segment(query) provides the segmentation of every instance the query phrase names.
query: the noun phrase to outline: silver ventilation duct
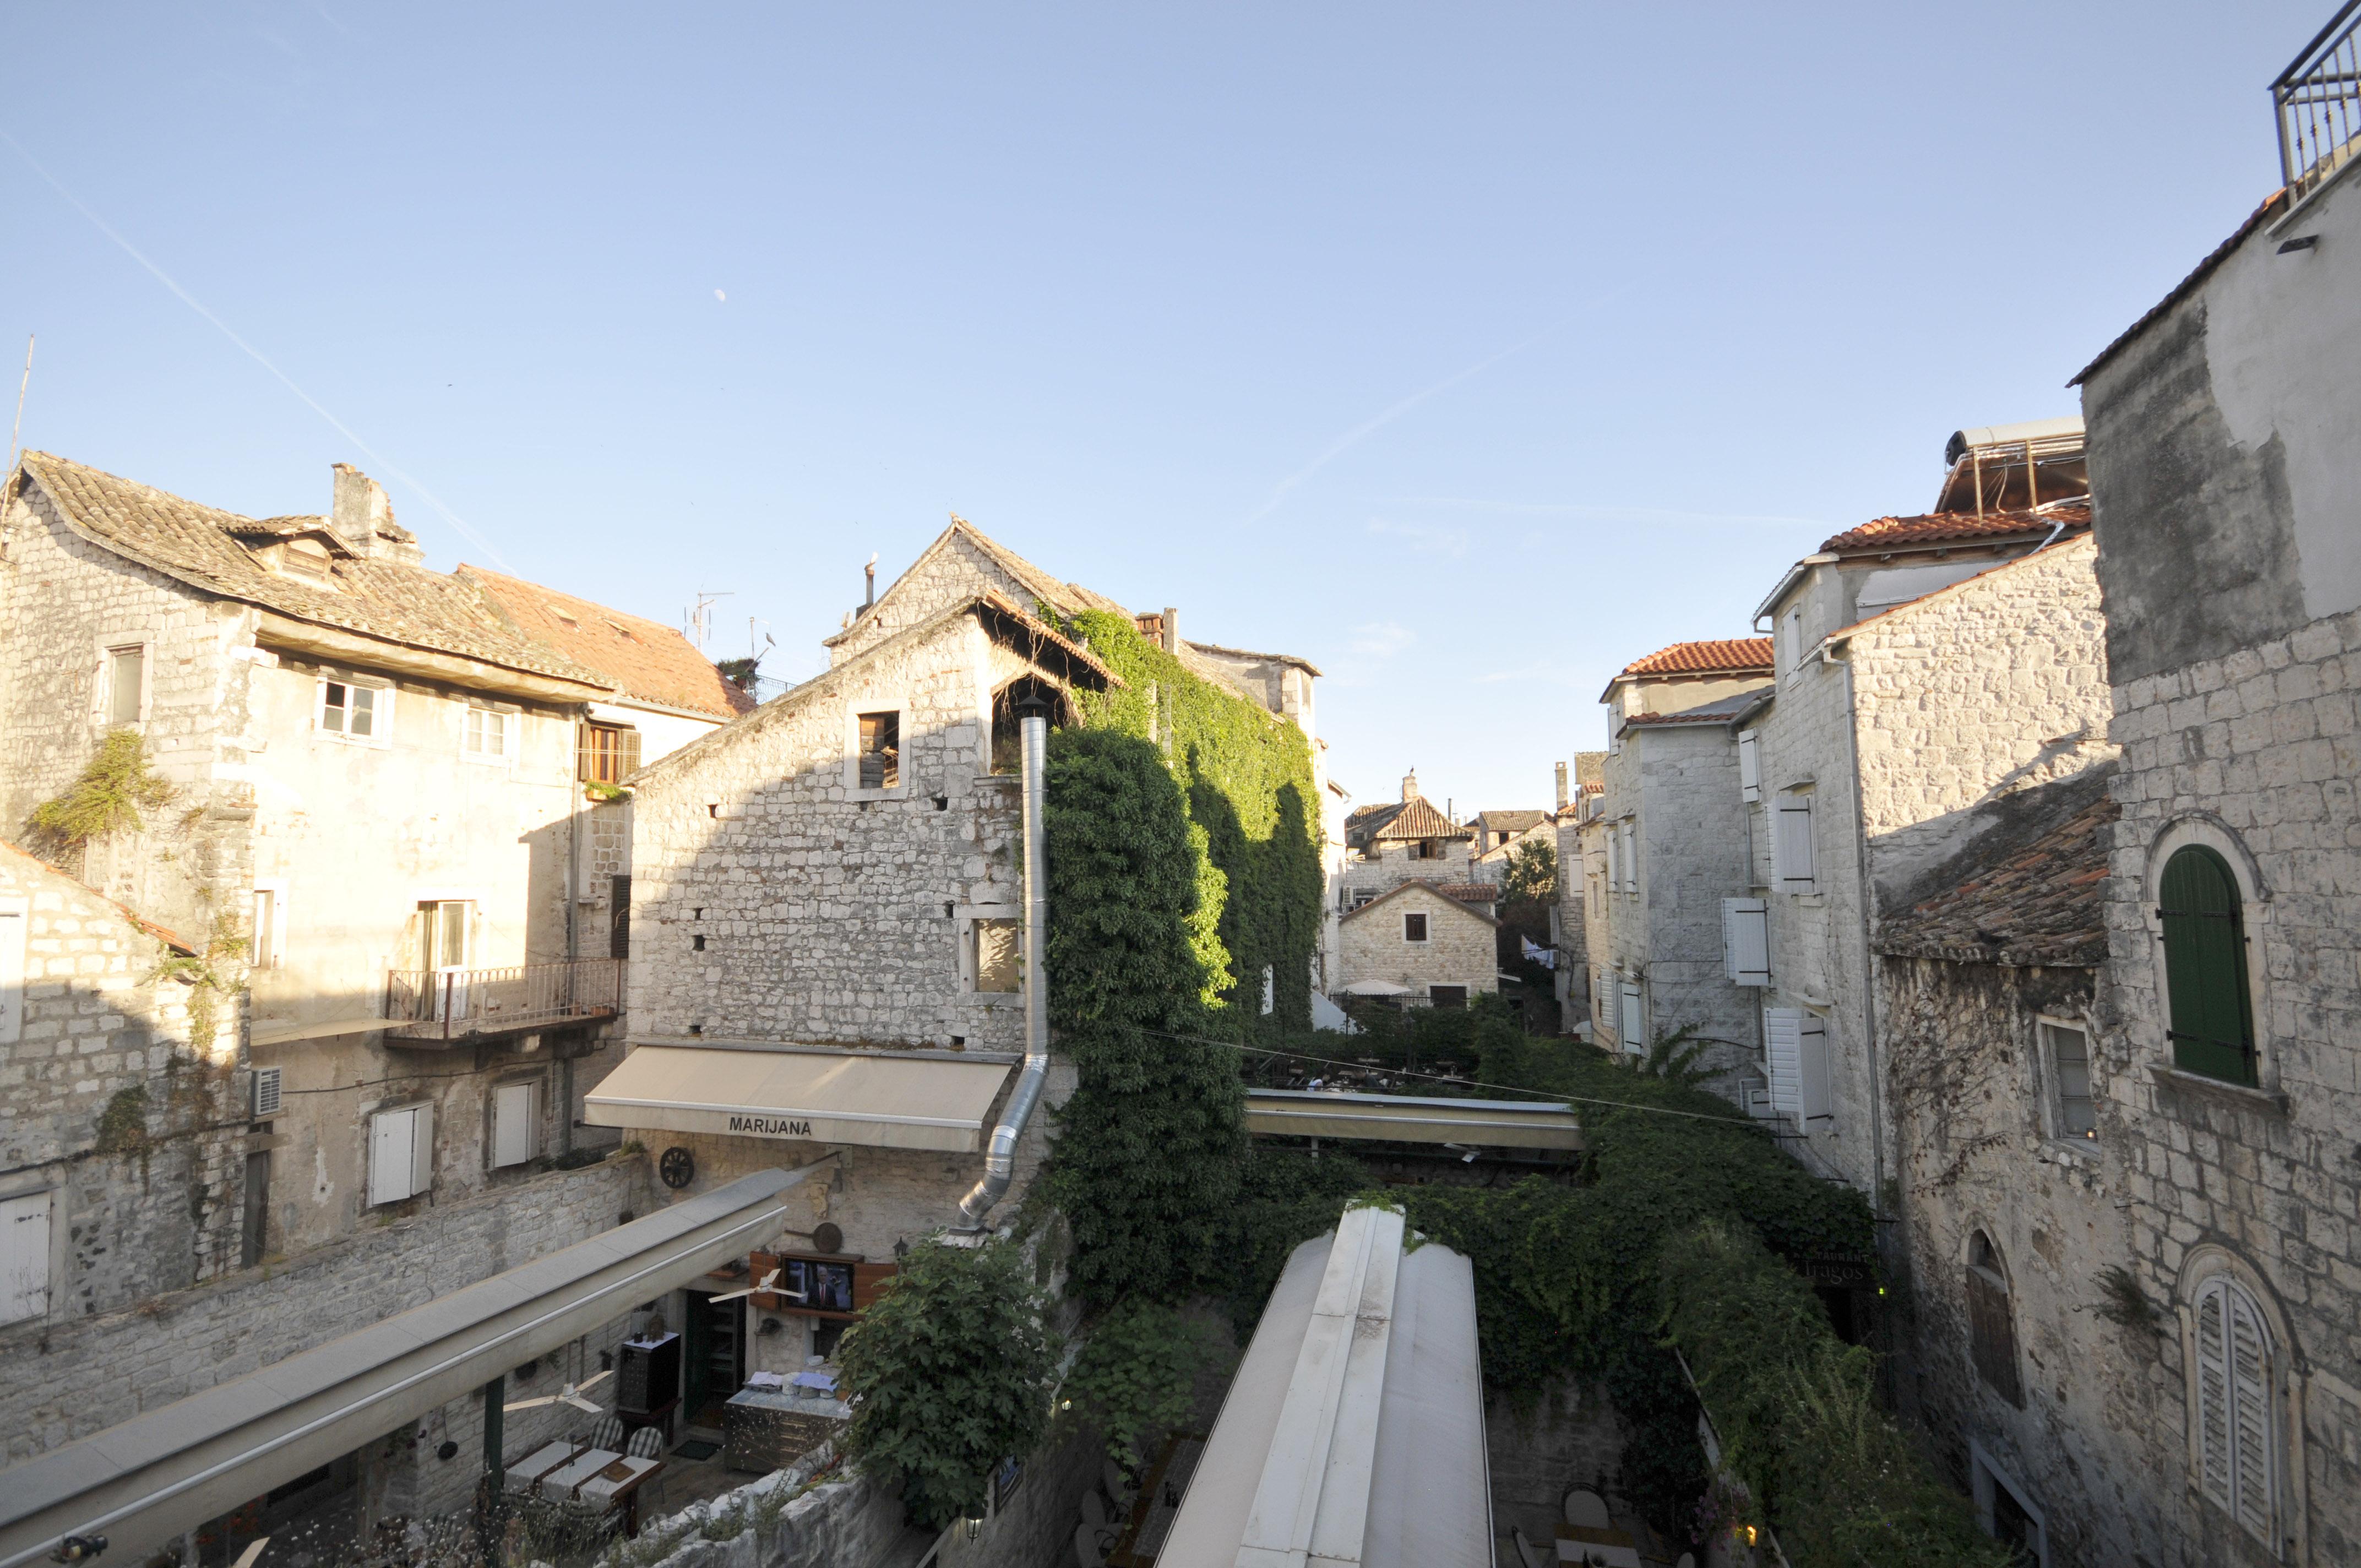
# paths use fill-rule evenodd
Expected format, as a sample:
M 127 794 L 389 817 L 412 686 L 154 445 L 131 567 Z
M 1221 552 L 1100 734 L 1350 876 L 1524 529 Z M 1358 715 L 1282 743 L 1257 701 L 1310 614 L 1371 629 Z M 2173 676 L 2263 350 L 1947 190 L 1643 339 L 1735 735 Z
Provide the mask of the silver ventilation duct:
M 1047 1008 L 1049 982 L 1043 960 L 1046 938 L 1047 897 L 1044 850 L 1044 773 L 1048 727 L 1046 709 L 1038 702 L 1026 706 L 1020 719 L 1023 791 L 1023 885 L 1025 906 L 1021 952 L 1025 991 L 1026 1053 L 1020 1073 L 988 1146 L 983 1176 L 960 1203 L 963 1229 L 981 1230 L 985 1214 L 1005 1196 L 1013 1179 L 1017 1144 L 1039 1101 L 1049 1063 Z

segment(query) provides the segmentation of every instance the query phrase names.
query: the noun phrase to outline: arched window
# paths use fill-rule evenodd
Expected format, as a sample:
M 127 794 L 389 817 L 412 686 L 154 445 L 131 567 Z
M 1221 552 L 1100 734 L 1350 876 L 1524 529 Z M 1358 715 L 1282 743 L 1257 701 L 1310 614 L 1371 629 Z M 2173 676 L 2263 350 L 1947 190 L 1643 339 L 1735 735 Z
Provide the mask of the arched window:
M 2191 843 L 2176 850 L 2166 862 L 2160 881 L 2158 910 L 2164 944 L 2170 1037 L 2175 1065 L 2185 1071 L 2251 1086 L 2258 1082 L 2240 894 L 2230 864 L 2213 848 Z
M 1980 1376 L 1994 1392 L 2021 1409 L 2023 1404 L 2013 1325 L 2013 1305 L 2008 1283 L 1999 1253 L 1984 1232 L 1979 1229 L 1971 1236 L 1965 1280 L 1971 1358 Z
M 2252 1296 L 2233 1278 L 2218 1275 L 2199 1287 L 2195 1315 L 2197 1411 L 2201 1478 L 2204 1492 L 2260 1540 L 2275 1545 L 2279 1425 L 2274 1398 L 2273 1344 L 2265 1317 Z

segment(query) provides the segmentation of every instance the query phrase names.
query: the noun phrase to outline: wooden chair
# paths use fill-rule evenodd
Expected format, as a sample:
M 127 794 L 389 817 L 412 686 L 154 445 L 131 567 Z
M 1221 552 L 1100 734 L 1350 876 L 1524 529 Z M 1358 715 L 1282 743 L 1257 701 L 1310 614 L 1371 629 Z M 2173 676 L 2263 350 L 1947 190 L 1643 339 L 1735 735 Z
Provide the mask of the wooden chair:
M 1606 1503 L 1598 1494 L 1586 1488 L 1577 1488 L 1568 1492 L 1564 1500 L 1565 1522 L 1579 1528 L 1605 1530 L 1613 1528 L 1610 1514 Z

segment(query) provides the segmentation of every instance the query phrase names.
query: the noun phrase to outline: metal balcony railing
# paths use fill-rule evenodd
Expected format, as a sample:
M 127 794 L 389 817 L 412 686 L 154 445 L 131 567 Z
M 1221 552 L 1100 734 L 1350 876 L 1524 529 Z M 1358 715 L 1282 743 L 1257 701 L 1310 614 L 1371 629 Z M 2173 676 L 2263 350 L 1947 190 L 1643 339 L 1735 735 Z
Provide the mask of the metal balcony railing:
M 2290 202 L 2301 201 L 2332 176 L 2354 155 L 2361 137 L 2361 0 L 2349 0 L 2271 86 L 2278 118 L 2283 175 Z
M 450 1042 L 508 1035 L 615 1016 L 621 1009 L 625 961 L 612 958 L 499 968 L 389 971 L 386 993 L 387 1034 L 393 1038 Z

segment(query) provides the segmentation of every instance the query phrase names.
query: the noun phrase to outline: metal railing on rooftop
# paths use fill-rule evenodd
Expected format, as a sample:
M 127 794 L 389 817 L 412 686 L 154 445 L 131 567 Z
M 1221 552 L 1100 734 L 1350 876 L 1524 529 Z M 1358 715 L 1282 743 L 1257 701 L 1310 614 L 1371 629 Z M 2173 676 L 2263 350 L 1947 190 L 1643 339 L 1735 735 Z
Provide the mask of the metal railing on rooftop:
M 2271 85 L 2278 119 L 2283 176 L 2291 203 L 2302 200 L 2338 170 L 2352 157 L 2361 137 L 2361 0 L 2349 0 Z
M 446 1041 L 510 1034 L 614 1016 L 621 1008 L 625 963 L 620 959 L 598 959 L 500 968 L 389 971 L 385 1012 L 389 1036 L 401 1039 Z

